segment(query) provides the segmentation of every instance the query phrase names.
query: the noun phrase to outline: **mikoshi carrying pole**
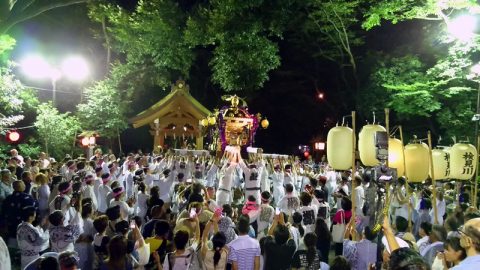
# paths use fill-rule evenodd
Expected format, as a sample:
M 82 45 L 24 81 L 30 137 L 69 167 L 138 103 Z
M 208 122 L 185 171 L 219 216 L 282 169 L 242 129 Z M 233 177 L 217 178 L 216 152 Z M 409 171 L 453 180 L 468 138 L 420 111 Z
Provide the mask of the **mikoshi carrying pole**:
M 407 177 L 405 175 L 406 183 L 406 188 L 408 200 L 408 227 L 410 232 L 412 228 L 412 215 L 411 198 L 411 194 L 409 185 L 409 181 Z M 404 156 L 405 156 L 404 151 L 405 147 L 404 149 L 403 130 L 401 124 L 399 127 L 400 139 L 402 143 L 402 151 Z M 405 157 L 403 160 L 404 170 L 405 173 L 406 171 L 406 166 Z
M 429 150 L 430 170 L 430 176 L 432 180 L 433 190 L 432 189 L 433 195 L 432 201 L 434 212 L 434 224 L 438 224 L 437 208 L 436 197 L 436 181 L 434 175 L 433 161 L 432 152 L 431 131 L 428 131 L 428 142 Z
M 356 213 L 355 209 L 356 205 L 355 194 L 356 183 L 355 185 L 356 166 L 355 162 L 356 160 L 356 112 L 352 110 L 351 114 L 352 120 L 352 131 L 353 129 L 352 138 L 352 175 L 351 173 L 352 181 L 351 201 L 352 203 L 352 213 L 351 220 L 352 218 L 355 222 Z M 352 235 L 353 239 L 355 239 L 355 235 Z

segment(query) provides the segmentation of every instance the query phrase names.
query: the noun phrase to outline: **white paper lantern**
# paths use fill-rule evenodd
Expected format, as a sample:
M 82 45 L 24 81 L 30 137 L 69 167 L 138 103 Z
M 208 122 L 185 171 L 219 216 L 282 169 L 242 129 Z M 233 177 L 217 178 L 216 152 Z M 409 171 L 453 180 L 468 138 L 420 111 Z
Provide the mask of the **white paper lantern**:
M 331 167 L 336 170 L 345 170 L 350 169 L 352 165 L 353 151 L 353 130 L 348 127 L 338 126 L 329 130 L 327 137 L 327 156 L 328 162 Z
M 449 152 L 443 149 L 433 149 L 432 152 L 433 169 L 434 173 L 434 179 L 436 180 L 440 180 L 449 178 L 450 172 L 450 156 Z
M 405 146 L 404 154 L 405 154 L 406 176 L 410 182 L 421 182 L 427 179 L 429 174 L 429 166 L 430 162 L 429 153 L 429 149 L 427 145 L 423 143 L 412 143 Z
M 389 164 L 388 162 L 389 167 L 398 169 L 397 170 L 397 175 L 399 176 L 403 176 L 405 172 L 404 163 L 403 143 L 398 139 L 394 138 L 389 138 L 388 145 L 388 158 Z
M 450 150 L 450 178 L 454 179 L 463 180 L 468 180 L 472 178 L 475 172 L 477 164 L 477 160 L 478 156 L 476 148 L 472 144 L 456 143 Z
M 385 127 L 378 125 L 373 125 L 369 124 L 364 126 L 363 127 L 359 134 L 358 148 L 361 162 L 366 166 L 375 166 L 379 164 L 379 159 L 378 161 L 377 156 L 375 142 L 375 135 L 377 131 L 386 131 Z

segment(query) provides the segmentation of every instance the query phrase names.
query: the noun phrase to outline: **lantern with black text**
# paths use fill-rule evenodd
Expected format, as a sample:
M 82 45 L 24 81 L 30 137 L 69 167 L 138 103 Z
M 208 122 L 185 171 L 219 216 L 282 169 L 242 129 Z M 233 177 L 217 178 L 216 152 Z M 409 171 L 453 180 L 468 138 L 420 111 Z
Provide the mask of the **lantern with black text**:
M 434 180 L 440 180 L 449 178 L 450 172 L 450 156 L 449 152 L 444 149 L 433 149 L 432 152 L 433 169 L 434 175 L 433 175 Z
M 366 166 L 376 166 L 379 164 L 379 160 L 377 159 L 377 155 L 375 143 L 375 135 L 377 131 L 386 131 L 385 127 L 378 125 L 371 124 L 363 126 L 363 127 L 359 134 L 358 148 L 361 162 Z
M 477 163 L 477 158 L 478 156 L 476 148 L 472 144 L 458 143 L 451 147 L 450 152 L 450 178 L 455 179 L 464 180 L 468 180 L 472 178 L 475 172 Z
M 428 146 L 424 143 L 412 143 L 405 146 L 404 153 L 405 154 L 406 176 L 410 182 L 421 182 L 427 179 L 429 174 L 429 150 Z
M 350 127 L 338 126 L 329 130 L 327 137 L 327 156 L 328 162 L 331 167 L 336 170 L 346 170 L 352 167 L 353 150 L 353 131 Z
M 394 138 L 389 138 L 388 143 L 388 166 L 392 168 L 396 168 L 397 170 L 397 175 L 399 176 L 403 176 L 405 172 L 404 163 L 403 143 L 398 139 Z

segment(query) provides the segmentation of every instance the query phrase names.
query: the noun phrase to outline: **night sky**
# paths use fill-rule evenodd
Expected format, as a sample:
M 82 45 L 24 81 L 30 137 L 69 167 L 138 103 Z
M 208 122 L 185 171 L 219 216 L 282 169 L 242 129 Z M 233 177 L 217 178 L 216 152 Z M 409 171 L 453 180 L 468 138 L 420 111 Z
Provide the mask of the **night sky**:
M 257 133 L 256 146 L 264 148 L 268 153 L 291 153 L 300 144 L 310 144 L 315 140 L 326 140 L 327 130 L 355 107 L 353 99 L 339 98 L 337 67 L 328 62 L 316 61 L 304 50 L 291 43 L 279 41 L 282 66 L 270 73 L 270 78 L 262 89 L 254 92 L 237 92 L 236 94 L 246 99 L 252 113 L 260 112 L 269 119 L 270 127 Z M 105 51 L 100 41 L 93 38 L 92 29 L 98 27 L 89 21 L 84 6 L 79 5 L 48 12 L 14 27 L 10 34 L 17 39 L 17 46 L 11 57 L 17 61 L 24 55 L 32 52 L 48 55 L 51 62 L 59 62 L 62 57 L 69 54 L 80 54 L 86 57 L 91 64 L 93 79 L 102 79 L 105 75 L 104 61 Z M 419 35 L 422 26 L 411 22 L 384 26 L 366 33 L 366 45 L 358 49 L 358 55 L 362 55 L 366 50 L 389 51 L 396 44 L 416 42 L 408 39 Z M 191 78 L 187 80 L 190 85 L 192 95 L 211 110 L 225 104 L 219 99 L 224 93 L 220 88 L 209 81 L 210 72 L 207 61 L 194 63 L 197 68 L 191 70 Z M 60 111 L 71 111 L 79 102 L 82 85 L 74 84 L 61 80 L 58 84 L 57 102 Z M 122 135 L 124 151 L 133 151 L 139 148 L 149 151 L 153 141 L 146 128 L 128 129 Z M 139 97 L 133 105 L 132 116 L 155 103 L 169 92 L 153 89 L 147 94 Z M 49 82 L 30 81 L 17 72 L 21 81 L 28 85 L 50 89 Z M 51 92 L 39 90 L 39 95 L 42 101 L 51 100 Z M 133 9 L 135 1 L 116 1 L 126 8 Z M 317 98 L 318 93 L 324 93 L 325 97 L 322 101 Z M 187 7 L 192 1 L 185 0 L 180 2 Z M 33 119 L 25 119 L 24 124 L 32 123 Z M 363 121 L 370 116 L 360 116 Z M 365 59 L 358 58 L 360 62 Z

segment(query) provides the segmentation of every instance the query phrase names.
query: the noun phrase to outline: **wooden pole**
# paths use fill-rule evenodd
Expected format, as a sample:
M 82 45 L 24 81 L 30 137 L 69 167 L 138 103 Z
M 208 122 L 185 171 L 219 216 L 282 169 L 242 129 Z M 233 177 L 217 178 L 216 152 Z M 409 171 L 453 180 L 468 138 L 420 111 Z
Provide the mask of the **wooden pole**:
M 407 177 L 405 176 L 406 182 L 406 188 L 408 200 L 408 227 L 411 232 L 412 226 L 412 216 L 411 218 L 412 213 L 411 198 L 411 193 L 409 187 L 409 181 Z M 404 171 L 404 175 L 407 175 L 406 174 L 406 165 L 404 149 L 403 131 L 402 126 L 399 126 L 400 138 L 402 145 L 403 161 Z
M 432 132 L 428 131 L 428 141 L 429 151 L 430 171 L 430 175 L 432 179 L 433 191 L 433 197 L 432 201 L 434 212 L 434 224 L 438 224 L 437 210 L 436 197 L 436 182 L 434 174 L 433 160 L 432 153 L 432 148 L 431 133 Z
M 356 186 L 355 182 L 356 168 L 356 163 L 355 165 L 356 157 L 356 112 L 352 110 L 351 114 L 352 118 L 352 131 L 353 129 L 352 136 L 352 187 L 351 195 L 352 207 L 352 217 L 351 217 L 355 222 L 356 212 L 356 201 L 355 196 L 356 191 L 355 190 Z M 355 239 L 355 235 L 352 235 L 353 239 Z
M 384 214 L 390 221 L 390 216 L 389 212 L 390 208 L 390 182 L 387 182 L 386 185 L 386 196 L 385 205 Z M 390 138 L 390 132 L 389 113 L 389 108 L 384 108 L 385 120 L 385 126 L 387 134 L 387 138 Z M 385 165 L 388 169 L 389 166 L 389 162 L 388 157 L 387 157 Z
M 474 181 L 474 206 L 476 210 L 478 206 L 477 198 L 478 188 L 478 180 L 479 172 L 478 163 L 478 159 L 479 158 L 477 158 L 476 171 Z M 477 148 L 480 144 L 480 137 L 477 133 Z M 478 157 L 478 148 L 477 149 L 477 157 Z

